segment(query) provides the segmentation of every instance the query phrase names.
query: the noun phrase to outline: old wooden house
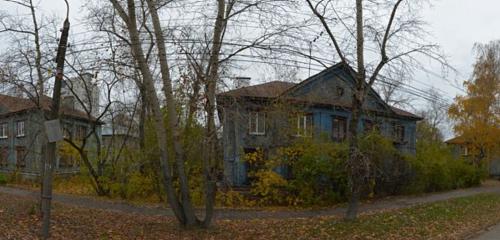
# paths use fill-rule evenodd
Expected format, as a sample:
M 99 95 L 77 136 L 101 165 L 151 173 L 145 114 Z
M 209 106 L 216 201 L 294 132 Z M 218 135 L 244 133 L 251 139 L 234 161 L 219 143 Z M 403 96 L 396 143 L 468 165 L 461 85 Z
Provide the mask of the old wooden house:
M 244 87 L 218 94 L 217 98 L 219 109 L 219 113 L 223 128 L 224 174 L 227 181 L 234 186 L 244 186 L 249 184 L 248 177 L 248 170 L 250 166 L 244 161 L 244 154 L 252 152 L 258 149 L 263 149 L 268 153 L 280 147 L 290 144 L 294 139 L 306 137 L 315 138 L 321 137 L 335 141 L 345 141 L 349 127 L 351 99 L 354 81 L 348 71 L 354 71 L 339 64 L 327 69 L 297 84 L 278 81 Z M 393 139 L 394 145 L 402 152 L 409 154 L 415 154 L 415 139 L 416 124 L 421 118 L 409 112 L 389 106 L 374 90 L 370 89 L 363 108 L 363 117 L 356 126 L 361 131 L 376 129 L 382 134 Z
M 456 159 L 461 158 L 467 159 L 471 161 L 478 158 L 477 153 L 478 151 L 474 149 L 474 144 L 462 136 L 457 136 L 444 142 L 451 148 L 452 153 Z M 491 156 L 491 159 L 485 159 L 485 164 L 487 169 L 490 176 L 498 178 L 500 177 L 500 156 L 498 153 Z
M 32 178 L 39 176 L 41 172 L 42 164 L 43 145 L 47 142 L 43 123 L 45 120 L 44 116 L 50 109 L 52 102 L 51 98 L 45 96 L 41 97 L 38 103 L 31 99 L 9 96 L 0 94 L 0 173 L 9 173 L 16 172 L 25 177 Z M 61 111 L 62 121 L 65 137 L 77 140 L 82 139 L 87 135 L 91 121 L 95 121 L 84 112 L 77 110 L 73 107 L 63 104 Z M 79 164 L 77 160 L 77 156 L 62 154 L 65 151 L 60 151 L 56 160 L 55 174 L 71 174 L 79 172 Z

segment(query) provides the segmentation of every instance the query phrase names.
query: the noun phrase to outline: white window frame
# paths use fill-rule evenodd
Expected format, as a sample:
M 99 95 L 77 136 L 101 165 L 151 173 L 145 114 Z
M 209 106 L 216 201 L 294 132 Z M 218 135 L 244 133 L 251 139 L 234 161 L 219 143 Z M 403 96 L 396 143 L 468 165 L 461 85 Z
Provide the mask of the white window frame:
M 296 129 L 295 136 L 300 137 L 312 137 L 314 130 L 314 126 L 313 124 L 314 122 L 312 114 L 299 114 L 297 117 L 297 124 Z M 309 133 L 308 131 L 308 125 L 311 124 L 311 129 Z M 312 119 L 311 120 L 311 123 L 308 123 L 308 118 Z
M 266 114 L 263 112 L 262 112 L 253 111 L 249 112 L 249 134 L 252 135 L 265 135 L 266 131 Z M 255 129 L 252 129 L 252 123 L 254 123 L 255 121 Z M 259 123 L 261 122 L 263 126 L 259 126 Z M 263 122 L 261 118 L 265 119 L 263 120 Z
M 8 123 L 0 123 L 0 139 L 7 139 L 8 137 Z
M 19 121 L 17 121 L 16 124 L 16 136 L 19 137 L 25 137 L 25 121 L 23 120 Z

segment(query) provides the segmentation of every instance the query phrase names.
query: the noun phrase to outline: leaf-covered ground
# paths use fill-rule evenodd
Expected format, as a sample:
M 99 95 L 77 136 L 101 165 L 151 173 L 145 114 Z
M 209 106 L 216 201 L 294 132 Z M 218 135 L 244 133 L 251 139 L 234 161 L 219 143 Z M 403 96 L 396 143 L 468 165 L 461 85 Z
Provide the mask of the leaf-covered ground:
M 172 218 L 146 216 L 72 207 L 55 203 L 53 212 L 52 239 L 462 239 L 484 228 L 500 222 L 500 195 L 492 194 L 484 194 L 475 196 L 422 205 L 401 210 L 375 213 L 361 216 L 357 222 L 345 222 L 336 217 L 325 217 L 290 219 L 242 220 L 220 220 L 216 222 L 214 228 L 209 230 L 186 230 L 180 229 Z M 39 226 L 39 219 L 37 211 L 37 203 L 29 198 L 15 197 L 8 195 L 0 194 L 0 239 L 36 239 Z

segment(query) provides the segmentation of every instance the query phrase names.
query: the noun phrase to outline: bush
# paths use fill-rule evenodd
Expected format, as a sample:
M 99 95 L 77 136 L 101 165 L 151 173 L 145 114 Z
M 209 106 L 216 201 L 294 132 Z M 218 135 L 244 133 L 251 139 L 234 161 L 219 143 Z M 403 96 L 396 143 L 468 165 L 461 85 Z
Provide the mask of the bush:
M 340 144 L 329 141 L 317 141 L 310 139 L 304 139 L 288 147 L 281 148 L 271 154 L 271 158 L 264 159 L 264 151 L 259 150 L 246 156 L 247 163 L 253 166 L 249 176 L 252 180 L 251 193 L 258 199 L 256 204 L 265 205 L 298 205 L 302 206 L 321 205 L 328 205 L 346 200 L 348 195 L 348 179 L 346 169 L 346 161 L 348 157 L 348 147 L 347 143 Z M 361 154 L 369 159 L 370 170 L 364 190 L 364 197 L 377 197 L 408 193 L 412 194 L 464 188 L 479 185 L 486 175 L 484 169 L 475 167 L 463 159 L 454 159 L 450 149 L 443 144 L 424 142 L 418 142 L 416 156 L 403 156 L 394 146 L 392 142 L 374 131 L 360 137 L 360 146 Z
M 345 158 L 347 155 L 347 148 L 345 144 L 340 144 L 329 142 L 315 142 L 310 139 L 306 139 L 291 146 L 278 149 L 270 158 L 265 159 L 262 150 L 246 155 L 245 159 L 248 164 L 252 165 L 254 170 L 248 174 L 252 180 L 251 193 L 258 198 L 257 203 L 261 205 L 300 205 L 304 206 L 329 204 L 336 201 L 344 200 L 347 186 L 345 167 Z
M 0 185 L 3 185 L 7 184 L 7 177 L 4 175 L 0 173 Z
M 410 164 L 412 171 L 410 184 L 406 188 L 406 193 L 414 193 L 431 192 L 470 187 L 479 185 L 483 179 L 487 176 L 485 168 L 475 166 L 464 159 L 455 159 L 450 149 L 443 144 L 441 144 L 421 142 L 417 144 L 417 154 L 413 157 L 407 157 L 407 160 Z
M 347 145 L 329 142 L 314 142 L 309 140 L 297 144 L 289 148 L 285 148 L 282 154 L 283 163 L 289 167 L 291 172 L 288 186 L 287 186 L 289 202 L 295 205 L 323 205 L 345 200 L 347 188 L 347 175 L 345 166 L 348 150 Z

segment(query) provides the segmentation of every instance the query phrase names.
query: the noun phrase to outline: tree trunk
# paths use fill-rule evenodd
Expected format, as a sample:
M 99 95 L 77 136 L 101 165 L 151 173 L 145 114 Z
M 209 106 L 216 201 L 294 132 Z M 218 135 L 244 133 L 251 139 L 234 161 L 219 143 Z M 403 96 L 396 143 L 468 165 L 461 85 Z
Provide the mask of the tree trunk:
M 362 168 L 366 167 L 362 164 L 358 140 L 358 126 L 361 116 L 366 88 L 366 75 L 364 63 L 364 42 L 363 7 L 362 0 L 356 0 L 356 19 L 357 41 L 357 73 L 353 76 L 356 84 L 352 98 L 352 106 L 351 119 L 349 129 L 349 154 L 348 173 L 350 189 L 350 198 L 347 212 L 345 218 L 348 220 L 353 220 L 357 218 L 358 211 L 365 169 Z
M 179 203 L 173 183 L 172 173 L 169 162 L 169 158 L 167 142 L 167 134 L 159 101 L 154 84 L 153 76 L 146 61 L 139 36 L 135 14 L 136 8 L 134 0 L 128 0 L 127 3 L 128 15 L 117 0 L 110 0 L 116 10 L 127 26 L 127 29 L 130 37 L 132 54 L 142 74 L 144 88 L 147 93 L 147 99 L 153 115 L 154 125 L 157 131 L 156 135 L 160 154 L 160 163 L 163 175 L 163 183 L 167 196 L 167 200 L 175 215 L 178 220 L 182 225 L 186 225 L 186 217 L 184 213 L 183 206 Z
M 139 147 L 142 153 L 146 152 L 145 151 L 145 128 L 147 112 L 147 107 L 146 94 L 142 86 L 140 86 L 140 93 L 141 103 L 139 121 Z
M 216 187 L 216 173 L 217 151 L 217 136 L 215 122 L 216 98 L 216 90 L 219 77 L 219 57 L 221 49 L 225 22 L 228 19 L 225 19 L 225 9 L 226 7 L 225 0 L 218 0 L 218 7 L 213 36 L 213 43 L 207 71 L 208 75 L 206 86 L 206 95 L 207 99 L 206 108 L 207 115 L 206 132 L 205 137 L 207 144 L 206 153 L 204 157 L 204 175 L 206 187 L 206 200 L 205 204 L 206 212 L 205 218 L 203 222 L 204 227 L 209 227 L 213 217 L 215 201 Z
M 185 226 L 193 226 L 198 224 L 191 199 L 188 179 L 185 170 L 185 162 L 183 148 L 180 139 L 180 130 L 177 117 L 176 104 L 173 95 L 171 76 L 166 54 L 166 50 L 165 41 L 163 36 L 163 32 L 155 4 L 150 0 L 146 0 L 150 12 L 157 44 L 159 61 L 160 61 L 160 69 L 163 82 L 163 89 L 166 99 L 168 125 L 173 134 L 167 135 L 169 137 L 174 149 L 180 188 L 181 200 L 185 217 Z
M 348 180 L 350 195 L 347 211 L 345 217 L 348 220 L 352 220 L 356 219 L 358 212 L 359 204 L 361 193 L 362 184 L 360 179 L 361 177 L 359 173 L 363 166 L 360 162 L 359 156 L 358 133 L 358 126 L 360 121 L 361 113 L 362 102 L 359 98 L 359 94 L 353 94 L 352 109 L 351 114 L 351 118 L 349 126 L 349 144 L 348 175 Z

